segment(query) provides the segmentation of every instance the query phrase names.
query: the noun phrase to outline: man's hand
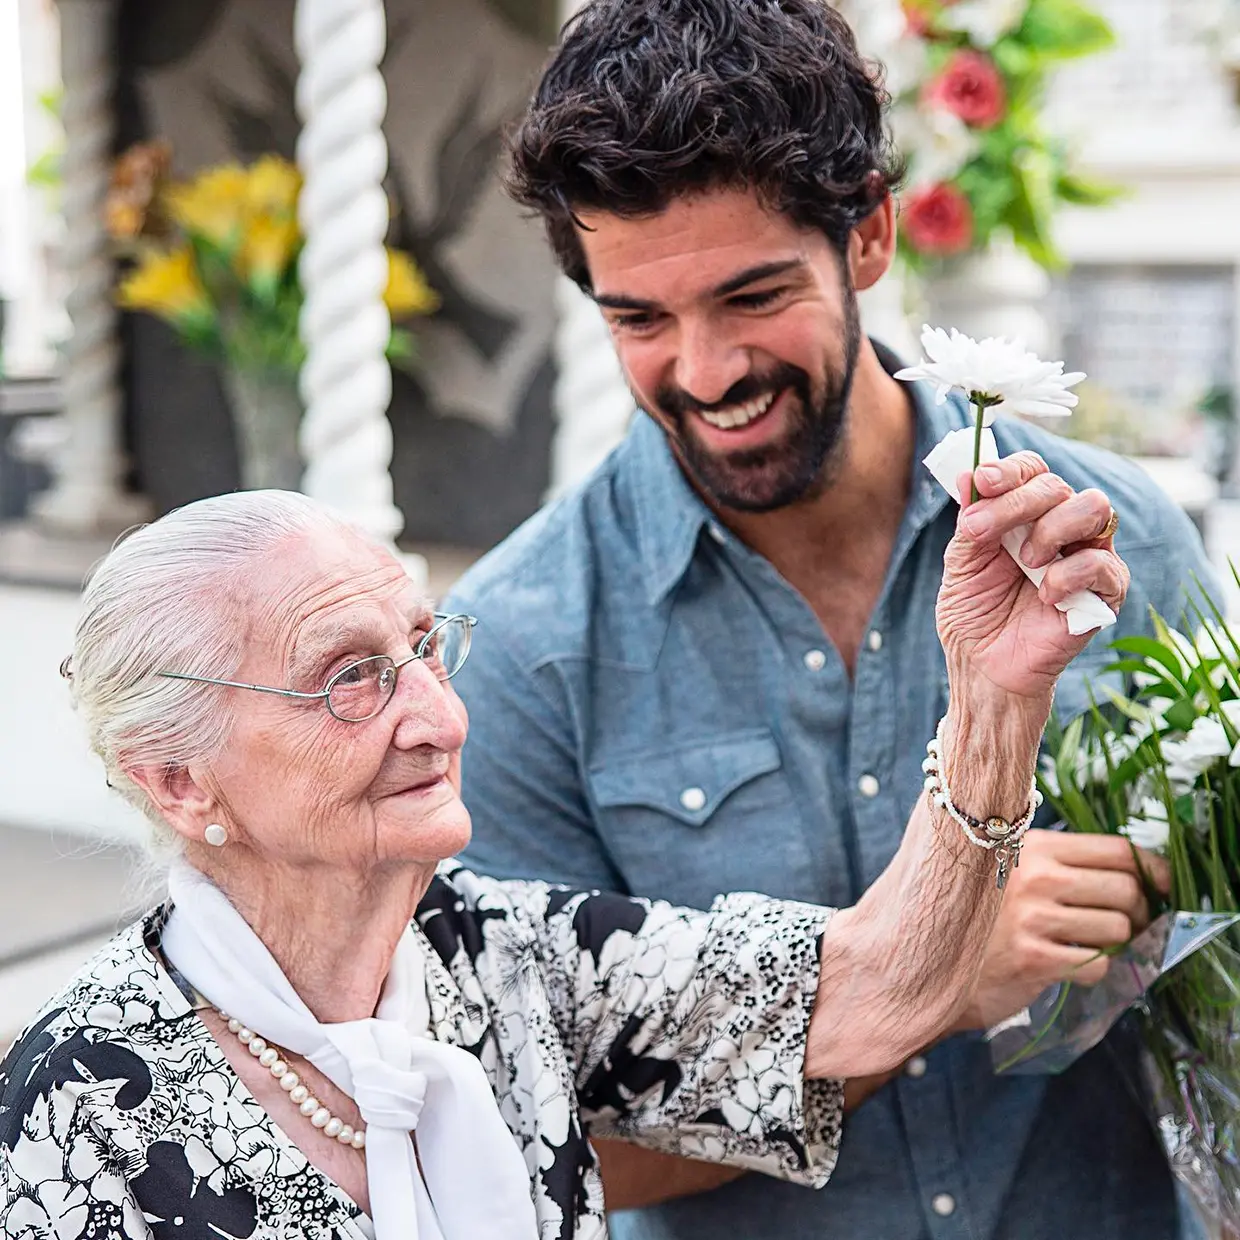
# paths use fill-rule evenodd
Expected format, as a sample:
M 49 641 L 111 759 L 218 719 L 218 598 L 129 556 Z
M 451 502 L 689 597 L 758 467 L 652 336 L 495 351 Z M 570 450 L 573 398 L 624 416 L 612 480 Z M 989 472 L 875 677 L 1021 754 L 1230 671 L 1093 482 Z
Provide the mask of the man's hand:
M 975 996 L 958 1027 L 962 1029 L 985 1029 L 1021 1010 L 1050 985 L 1064 980 L 1091 986 L 1105 978 L 1110 959 L 1100 951 L 1122 945 L 1150 922 L 1144 891 L 1147 881 L 1166 892 L 1170 875 L 1164 859 L 1132 847 L 1126 839 L 1114 836 L 1031 830 L 1025 838 L 1019 866 L 1012 872 L 1003 904 L 985 956 Z M 1144 873 L 1139 875 L 1137 857 Z

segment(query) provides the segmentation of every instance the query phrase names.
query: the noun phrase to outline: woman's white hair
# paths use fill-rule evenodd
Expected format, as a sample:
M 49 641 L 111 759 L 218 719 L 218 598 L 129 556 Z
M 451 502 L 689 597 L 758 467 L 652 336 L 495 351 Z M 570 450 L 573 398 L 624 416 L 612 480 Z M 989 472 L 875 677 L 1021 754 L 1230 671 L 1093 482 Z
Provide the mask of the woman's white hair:
M 86 586 L 68 668 L 75 705 L 85 721 L 90 745 L 104 762 L 109 783 L 154 822 L 153 852 L 164 857 L 179 851 L 178 840 L 148 797 L 125 773 L 127 768 L 150 766 L 180 767 L 210 763 L 226 744 L 232 722 L 231 701 L 225 688 L 160 676 L 164 670 L 225 679 L 233 678 L 241 663 L 250 620 L 247 583 L 259 565 L 287 539 L 319 532 L 347 530 L 370 542 L 366 535 L 324 505 L 292 491 L 242 491 L 201 500 L 172 512 L 124 538 L 97 564 Z

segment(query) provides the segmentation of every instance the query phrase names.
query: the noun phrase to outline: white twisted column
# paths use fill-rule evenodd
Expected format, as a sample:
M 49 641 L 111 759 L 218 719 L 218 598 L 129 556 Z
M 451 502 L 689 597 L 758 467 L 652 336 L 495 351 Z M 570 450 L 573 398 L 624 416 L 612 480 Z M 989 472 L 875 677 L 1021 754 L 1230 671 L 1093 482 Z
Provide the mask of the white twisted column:
M 64 174 L 62 194 L 64 225 L 62 260 L 68 286 L 66 306 L 72 330 L 65 348 L 63 376 L 64 412 L 69 431 L 53 488 L 34 505 L 35 516 L 48 527 L 69 534 L 113 533 L 144 516 L 144 504 L 120 488 L 124 464 L 120 443 L 120 393 L 116 376 L 119 352 L 115 336 L 117 314 L 113 301 L 113 267 L 103 217 L 103 205 L 109 182 L 114 118 L 112 111 L 115 0 L 59 0 L 63 84 Z
M 383 0 L 298 0 L 294 35 L 302 70 L 297 85 L 297 107 L 304 126 L 296 152 L 304 180 L 299 209 L 306 240 L 299 267 L 305 294 L 300 330 L 308 353 L 299 379 L 305 411 L 299 438 L 306 467 L 302 490 L 332 506 L 379 538 L 392 540 L 403 527 L 403 516 L 394 503 L 391 477 L 392 435 L 386 412 L 391 396 L 391 375 L 385 352 L 392 325 L 382 297 L 388 276 L 384 241 L 388 225 L 388 202 L 382 186 L 389 158 L 381 125 L 386 109 L 386 90 L 379 68 L 386 40 Z

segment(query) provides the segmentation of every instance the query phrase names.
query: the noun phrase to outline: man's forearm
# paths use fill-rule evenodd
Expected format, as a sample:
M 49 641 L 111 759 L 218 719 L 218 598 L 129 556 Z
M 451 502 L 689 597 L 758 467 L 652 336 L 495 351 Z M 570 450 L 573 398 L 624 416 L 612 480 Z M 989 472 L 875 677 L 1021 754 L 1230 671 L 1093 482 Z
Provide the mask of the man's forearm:
M 992 854 L 967 842 L 959 828 L 922 796 L 914 808 L 900 848 L 889 867 L 854 907 L 836 912 L 824 935 L 818 1000 L 811 1023 L 806 1066 L 807 1076 L 851 1079 L 891 1074 L 901 1063 L 948 1030 L 968 1003 L 1000 905 Z M 944 758 L 955 804 L 975 816 L 1018 817 L 1026 807 L 1044 716 L 1038 705 L 996 708 L 983 704 L 953 703 L 945 730 Z

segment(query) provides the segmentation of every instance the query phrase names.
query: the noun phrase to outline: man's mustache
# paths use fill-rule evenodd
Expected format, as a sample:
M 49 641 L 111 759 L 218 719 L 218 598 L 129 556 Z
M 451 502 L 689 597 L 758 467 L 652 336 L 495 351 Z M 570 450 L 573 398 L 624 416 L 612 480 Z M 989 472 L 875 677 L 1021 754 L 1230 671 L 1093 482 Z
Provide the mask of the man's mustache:
M 656 389 L 655 398 L 658 407 L 668 414 L 681 417 L 689 413 L 714 412 L 744 404 L 769 394 L 791 387 L 804 397 L 808 394 L 808 375 L 800 368 L 786 364 L 763 375 L 751 374 L 743 377 L 730 387 L 720 400 L 710 403 L 701 402 L 682 389 L 667 387 Z

